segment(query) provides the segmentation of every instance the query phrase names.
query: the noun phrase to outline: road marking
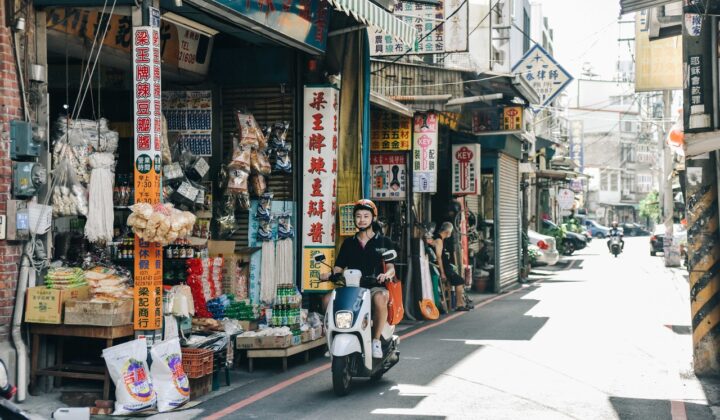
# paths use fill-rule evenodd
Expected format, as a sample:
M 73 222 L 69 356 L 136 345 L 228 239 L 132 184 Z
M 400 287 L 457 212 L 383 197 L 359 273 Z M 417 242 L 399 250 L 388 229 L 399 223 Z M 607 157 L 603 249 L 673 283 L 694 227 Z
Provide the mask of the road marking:
M 679 401 L 671 400 L 671 416 L 672 420 L 687 420 L 686 410 L 685 409 L 685 405 L 683 401 Z
M 303 380 L 329 369 L 331 366 L 330 362 L 286 380 L 263 390 L 247 398 L 229 406 L 222 410 L 205 417 L 204 420 L 216 420 L 233 413 L 240 409 L 252 404 Z M 425 331 L 440 326 L 469 312 L 458 312 L 441 320 L 401 335 L 400 339 L 406 339 Z M 483 301 L 476 305 L 475 308 L 479 308 L 500 299 L 525 289 L 523 286 L 514 290 Z M 683 420 L 685 417 L 676 419 Z

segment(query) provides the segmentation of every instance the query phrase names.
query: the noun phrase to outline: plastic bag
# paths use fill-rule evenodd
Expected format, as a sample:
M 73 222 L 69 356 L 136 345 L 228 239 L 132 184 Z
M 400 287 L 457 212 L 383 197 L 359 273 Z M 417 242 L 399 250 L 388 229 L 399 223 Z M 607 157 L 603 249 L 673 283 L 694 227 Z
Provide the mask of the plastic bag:
M 183 405 L 189 401 L 190 393 L 190 387 L 189 380 L 183 368 L 180 344 L 177 337 L 153 345 L 151 349 L 151 357 L 153 362 L 151 368 L 151 373 L 157 394 L 157 403 L 158 411 L 163 412 L 170 411 Z
M 272 171 L 272 167 L 266 154 L 262 151 L 252 150 L 251 155 L 251 168 L 253 172 L 258 173 L 264 175 L 269 175 Z
M 55 180 L 52 194 L 53 210 L 53 216 L 60 216 L 87 215 L 88 211 L 88 207 L 87 190 L 77 179 L 71 160 L 64 160 L 57 164 L 53 174 Z
M 145 339 L 137 339 L 132 341 L 104 349 L 102 355 L 106 362 L 109 373 L 116 388 L 116 398 L 114 415 L 126 415 L 148 410 L 155 407 L 157 400 L 157 396 L 151 380 L 147 363 L 147 347 Z
M 266 189 L 266 182 L 264 176 L 259 174 L 254 174 L 250 176 L 250 182 L 253 191 L 256 196 L 261 196 L 265 193 Z
M 236 169 L 230 169 L 227 191 L 228 194 L 235 194 L 248 193 L 248 183 L 249 173 L 245 171 Z
M 229 168 L 234 169 L 240 169 L 248 172 L 250 171 L 251 155 L 251 146 L 241 146 L 236 136 L 233 140 L 233 153 L 231 161 L 228 166 Z
M 248 146 L 263 149 L 267 148 L 267 141 L 260 127 L 257 123 L 253 115 L 248 113 L 239 112 L 236 114 L 240 137 L 240 146 Z

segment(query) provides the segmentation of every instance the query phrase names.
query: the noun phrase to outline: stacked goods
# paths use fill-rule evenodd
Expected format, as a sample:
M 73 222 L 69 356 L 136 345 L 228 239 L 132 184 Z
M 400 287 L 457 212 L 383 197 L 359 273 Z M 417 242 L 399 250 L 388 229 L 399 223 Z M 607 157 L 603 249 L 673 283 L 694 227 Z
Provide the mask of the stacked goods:
M 129 276 L 120 272 L 115 269 L 102 267 L 99 266 L 92 269 L 85 271 L 85 278 L 90 286 L 91 300 L 95 302 L 113 302 L 124 299 L 133 299 L 133 290 Z
M 45 278 L 46 287 L 50 289 L 67 289 L 87 285 L 83 270 L 79 268 L 63 267 L 59 267 L 57 268 L 50 268 Z
M 193 229 L 196 219 L 195 215 L 189 212 L 175 209 L 173 205 L 169 203 L 153 205 L 146 203 L 137 203 L 131 207 L 132 213 L 128 218 L 127 224 L 139 238 L 148 242 L 155 242 L 163 245 L 167 245 L 174 242 L 178 239 L 186 238 Z
M 249 300 L 240 300 L 231 302 L 229 306 L 225 310 L 225 316 L 228 318 L 241 320 L 252 321 L 257 320 L 260 316 L 260 309 L 259 305 L 254 305 L 249 303 Z
M 191 287 L 196 316 L 207 318 L 212 318 L 212 313 L 207 310 L 207 302 L 222 295 L 222 279 L 223 257 L 214 257 L 216 258 L 189 259 L 187 263 L 187 284 Z
M 241 207 L 247 210 L 250 206 L 250 192 L 257 196 L 264 195 L 267 186 L 265 176 L 270 175 L 272 168 L 267 152 L 268 145 L 266 137 L 252 114 L 238 112 L 236 116 L 237 120 L 239 137 L 233 140 L 233 153 L 231 161 L 228 166 L 229 176 L 227 190 L 228 194 L 238 196 Z
M 232 295 L 222 295 L 218 297 L 210 300 L 206 304 L 208 310 L 212 315 L 213 319 L 222 319 L 226 317 L 226 310 L 230 305 L 232 301 Z

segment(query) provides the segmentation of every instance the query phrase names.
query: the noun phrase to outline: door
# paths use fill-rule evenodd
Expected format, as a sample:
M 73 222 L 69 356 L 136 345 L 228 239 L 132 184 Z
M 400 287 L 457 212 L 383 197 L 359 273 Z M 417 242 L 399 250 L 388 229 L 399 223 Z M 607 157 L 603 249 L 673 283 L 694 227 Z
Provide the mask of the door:
M 519 167 L 518 160 L 503 154 L 499 154 L 496 183 L 497 198 L 496 205 L 495 232 L 496 238 L 496 278 L 501 292 L 516 285 L 519 279 L 519 273 L 521 249 L 521 231 L 519 173 Z

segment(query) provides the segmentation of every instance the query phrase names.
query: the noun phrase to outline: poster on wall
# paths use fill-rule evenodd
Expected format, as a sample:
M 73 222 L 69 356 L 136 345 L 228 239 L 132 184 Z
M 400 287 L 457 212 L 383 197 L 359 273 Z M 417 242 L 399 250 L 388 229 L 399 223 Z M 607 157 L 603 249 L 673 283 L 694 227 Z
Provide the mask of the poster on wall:
M 477 144 L 461 144 L 452 146 L 452 193 L 455 195 L 476 195 L 480 194 L 480 187 L 479 183 L 480 179 L 481 145 Z
M 431 111 L 426 113 L 419 113 L 415 115 L 413 126 L 413 191 L 417 193 L 433 193 L 437 191 L 437 161 L 438 139 L 438 124 L 437 115 Z
M 385 111 L 373 110 L 371 113 L 371 151 L 407 151 L 411 149 L 412 141 L 412 118 Z
M 407 159 L 405 154 L 395 153 L 373 153 L 371 156 L 371 172 L 372 176 L 371 185 L 371 199 L 378 201 L 404 201 L 406 197 L 407 182 L 406 178 L 407 170 Z
M 400 1 L 395 5 L 394 16 L 417 30 L 417 36 L 411 54 L 431 54 L 455 52 L 466 52 L 468 48 L 468 15 L 469 11 L 466 0 L 442 0 L 435 4 L 423 4 L 412 1 Z M 375 27 L 368 29 L 368 37 L 370 41 L 371 55 L 375 56 L 396 55 L 405 53 L 408 49 L 406 45 L 379 29 Z
M 182 147 L 191 151 L 198 156 L 212 156 L 212 91 L 164 91 L 162 95 L 162 108 L 168 124 L 168 133 L 176 136 L 177 143 Z
M 303 104 L 303 202 L 301 212 L 304 220 L 301 233 L 303 249 L 303 291 L 319 291 L 332 289 L 332 285 L 328 282 L 320 283 L 319 276 L 324 266 L 319 266 L 313 260 L 313 256 L 319 252 L 326 255 L 326 262 L 331 262 L 334 256 L 337 205 L 336 196 L 338 132 L 339 90 L 330 86 L 305 86 Z
M 134 125 L 134 159 L 135 201 L 156 204 L 160 202 L 161 143 L 162 122 L 161 111 L 161 73 L 160 32 L 156 27 L 136 27 L 133 31 Z M 134 330 L 157 330 L 162 328 L 162 296 L 163 252 L 161 244 L 142 241 L 135 236 L 134 255 Z

